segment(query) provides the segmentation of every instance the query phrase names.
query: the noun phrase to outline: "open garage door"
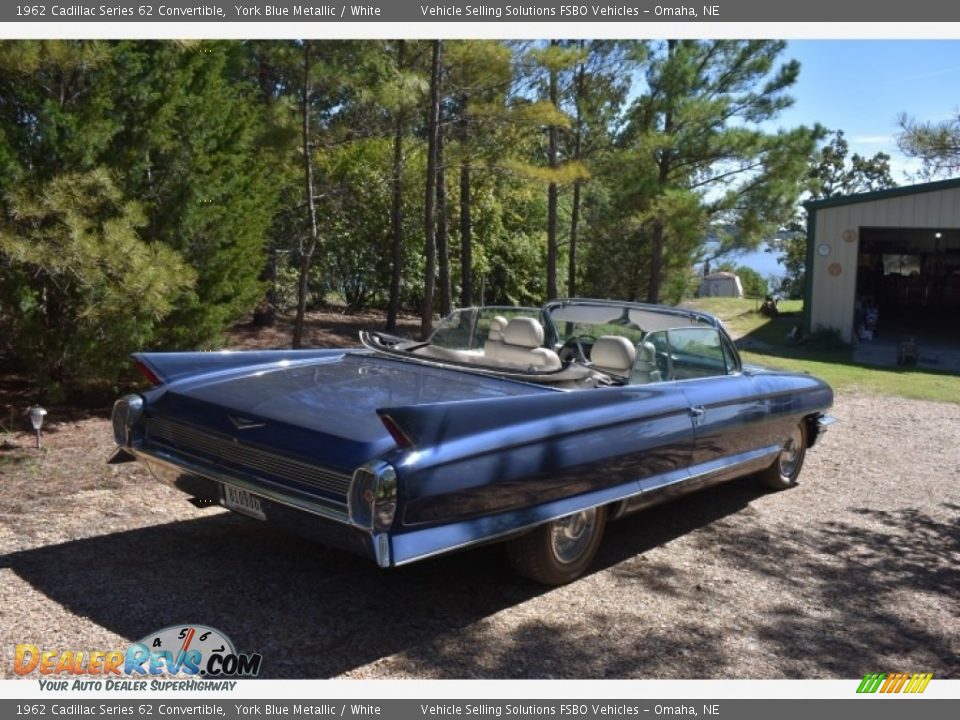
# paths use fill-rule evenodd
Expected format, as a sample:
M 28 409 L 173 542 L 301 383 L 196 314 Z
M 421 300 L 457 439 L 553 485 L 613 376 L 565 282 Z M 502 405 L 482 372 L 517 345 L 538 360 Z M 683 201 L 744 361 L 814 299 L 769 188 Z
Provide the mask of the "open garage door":
M 960 343 L 960 228 L 877 228 L 861 227 L 854 312 L 854 328 L 856 332 L 893 339 L 911 336 L 926 344 Z

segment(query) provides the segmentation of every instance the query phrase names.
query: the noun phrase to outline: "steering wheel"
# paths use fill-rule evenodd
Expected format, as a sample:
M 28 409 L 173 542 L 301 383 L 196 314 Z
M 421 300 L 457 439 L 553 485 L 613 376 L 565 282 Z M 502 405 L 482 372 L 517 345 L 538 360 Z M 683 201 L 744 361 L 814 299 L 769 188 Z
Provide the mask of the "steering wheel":
M 588 343 L 591 345 L 597 341 L 595 336 L 584 334 L 569 338 L 560 348 L 558 355 L 563 361 L 572 355 L 574 360 L 584 363 L 590 362 L 584 347 L 584 343 Z
M 667 377 L 669 374 L 670 362 L 668 353 L 663 351 L 658 351 L 656 354 L 656 361 L 657 369 L 661 372 L 663 377 Z

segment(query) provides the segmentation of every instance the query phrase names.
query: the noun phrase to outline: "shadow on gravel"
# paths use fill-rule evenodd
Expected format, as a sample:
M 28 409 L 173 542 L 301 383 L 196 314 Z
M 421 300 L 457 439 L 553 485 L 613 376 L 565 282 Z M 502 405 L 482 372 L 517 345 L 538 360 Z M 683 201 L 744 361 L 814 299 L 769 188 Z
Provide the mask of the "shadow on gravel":
M 6 556 L 0 562 L 66 609 L 133 641 L 154 630 L 178 623 L 203 623 L 225 630 L 241 651 L 262 653 L 267 678 L 326 678 L 398 653 L 404 656 L 389 667 L 410 676 L 461 678 L 718 677 L 731 674 L 731 634 L 746 630 L 767 660 L 767 674 L 782 677 L 858 677 L 869 671 L 892 671 L 891 662 L 910 663 L 904 671 L 930 671 L 943 678 L 960 676 L 953 629 L 929 622 L 928 608 L 954 614 L 960 580 L 960 506 L 945 503 L 938 519 L 917 510 L 887 511 L 852 509 L 845 519 L 813 518 L 805 525 L 765 526 L 724 520 L 748 507 L 762 492 L 742 479 L 611 524 L 594 567 L 614 574 L 603 586 L 617 590 L 600 609 L 578 599 L 595 588 L 590 577 L 556 592 L 549 605 L 562 610 L 541 616 L 533 602 L 502 622 L 495 615 L 551 591 L 519 579 L 509 567 L 501 547 L 492 546 L 384 572 L 357 558 L 310 544 L 265 525 L 226 514 L 70 542 Z M 701 620 L 712 608 L 744 599 L 723 586 L 700 586 L 696 569 L 650 562 L 644 553 L 695 530 L 702 560 L 724 568 L 725 577 L 756 585 L 747 627 L 722 630 Z M 654 602 L 664 600 L 669 616 L 636 628 L 618 614 L 616 605 Z
M 849 523 L 813 517 L 802 527 L 760 529 L 748 523 L 716 522 L 748 505 L 761 494 L 747 478 L 612 524 L 597 562 L 617 577 L 616 590 L 603 611 L 578 612 L 577 593 L 570 593 L 570 616 L 533 616 L 489 646 L 490 629 L 475 624 L 452 637 L 429 640 L 408 650 L 403 658 L 411 673 L 446 676 L 592 678 L 719 678 L 729 676 L 738 659 L 730 653 L 757 652 L 757 676 L 791 678 L 856 678 L 868 672 L 899 670 L 932 672 L 938 677 L 960 677 L 955 628 L 930 622 L 931 603 L 955 618 L 960 576 L 960 505 L 942 504 L 952 517 L 942 521 L 917 510 L 894 511 L 852 510 L 857 519 Z M 724 566 L 724 585 L 701 584 L 696 569 L 649 562 L 641 553 L 697 528 L 704 562 Z M 638 628 L 617 613 L 616 606 L 656 602 L 655 593 L 669 600 L 664 617 L 652 615 L 648 624 Z M 741 624 L 721 630 L 701 619 L 733 602 L 748 602 Z M 482 667 L 472 664 L 476 648 L 485 642 Z M 751 589 L 737 593 L 738 581 Z M 582 581 L 582 592 L 590 592 L 588 581 Z
M 0 559 L 0 567 L 9 567 L 26 581 L 70 611 L 133 641 L 156 629 L 179 623 L 203 623 L 225 631 L 241 651 L 263 653 L 265 677 L 324 679 L 399 652 L 408 652 L 412 673 L 441 677 L 643 676 L 649 674 L 665 660 L 637 648 L 627 658 L 610 657 L 601 642 L 578 650 L 593 660 L 574 667 L 568 661 L 572 637 L 556 626 L 546 636 L 537 624 L 491 644 L 489 629 L 484 633 L 484 619 L 549 591 L 514 575 L 500 546 L 491 546 L 383 572 L 365 561 L 303 541 L 265 525 L 224 513 L 207 518 L 150 527 L 21 552 Z M 719 487 L 610 525 L 595 568 L 607 568 L 737 511 L 759 494 L 752 485 Z M 716 663 L 709 650 L 718 638 L 700 637 L 693 617 L 687 632 L 701 650 L 687 658 L 685 677 L 704 677 Z M 444 635 L 456 638 L 439 653 L 429 649 Z M 674 643 L 680 664 L 683 643 Z M 475 642 L 461 642 L 461 636 L 475 637 Z
M 677 577 L 687 574 L 668 565 L 648 562 L 643 553 L 744 510 L 751 502 L 767 493 L 751 478 L 744 478 L 649 509 L 609 524 L 592 571 L 608 570 L 616 575 L 615 594 L 608 598 L 603 612 L 580 613 L 576 595 L 593 591 L 587 579 L 554 592 L 569 593 L 571 613 L 528 620 L 491 646 L 489 629 L 478 623 L 450 638 L 437 637 L 410 648 L 404 658 L 411 674 L 435 677 L 536 678 L 708 678 L 725 676 L 724 634 L 704 627 L 694 612 L 684 618 L 679 609 L 659 628 L 626 625 L 616 607 L 648 602 L 653 593 L 664 597 L 676 607 L 711 602 L 710 590 L 692 582 L 678 590 Z M 508 576 L 507 583 L 523 582 Z
M 742 528 L 723 528 L 723 552 L 737 568 L 774 580 L 782 595 L 764 602 L 756 635 L 776 653 L 785 677 L 861 677 L 870 671 L 893 671 L 890 658 L 909 659 L 911 666 L 903 671 L 932 672 L 939 677 L 960 677 L 960 659 L 954 627 L 938 627 L 931 610 L 956 618 L 960 588 L 960 505 L 942 503 L 949 516 L 945 521 L 913 508 L 891 511 L 857 508 L 848 511 L 858 519 L 848 523 L 821 517 L 804 529 L 765 530 Z

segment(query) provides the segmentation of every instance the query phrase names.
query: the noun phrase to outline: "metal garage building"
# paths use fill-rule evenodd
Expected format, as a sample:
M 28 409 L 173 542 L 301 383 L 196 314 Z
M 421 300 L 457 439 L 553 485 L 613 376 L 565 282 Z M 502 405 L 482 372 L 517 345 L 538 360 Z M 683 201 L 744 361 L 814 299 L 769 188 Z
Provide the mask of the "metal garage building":
M 837 329 L 848 343 L 871 334 L 865 326 L 876 323 L 876 333 L 883 336 L 920 335 L 948 342 L 960 342 L 960 179 L 943 181 L 815 201 L 805 204 L 808 209 L 805 322 L 808 331 L 823 328 Z

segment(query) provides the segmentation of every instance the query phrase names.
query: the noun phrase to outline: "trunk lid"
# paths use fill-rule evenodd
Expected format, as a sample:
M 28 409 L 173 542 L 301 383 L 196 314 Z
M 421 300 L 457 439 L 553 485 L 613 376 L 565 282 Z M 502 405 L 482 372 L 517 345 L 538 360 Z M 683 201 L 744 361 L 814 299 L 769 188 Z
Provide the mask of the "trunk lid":
M 348 352 L 341 355 L 298 361 L 286 361 L 224 370 L 177 380 L 156 390 L 147 414 L 205 430 L 238 442 L 348 471 L 388 451 L 395 444 L 377 414 L 378 409 L 489 399 L 554 391 L 534 385 L 357 352 Z

